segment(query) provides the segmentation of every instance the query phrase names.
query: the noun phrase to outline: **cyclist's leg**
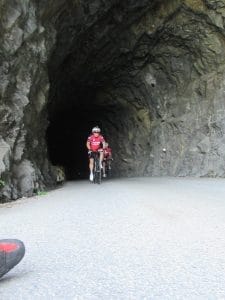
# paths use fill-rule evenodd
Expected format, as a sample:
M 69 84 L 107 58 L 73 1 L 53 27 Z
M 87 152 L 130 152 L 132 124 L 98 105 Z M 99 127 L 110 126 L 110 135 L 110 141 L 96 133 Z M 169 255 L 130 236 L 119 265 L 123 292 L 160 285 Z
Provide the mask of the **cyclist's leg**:
M 89 166 L 90 172 L 94 173 L 93 172 L 94 163 L 94 159 L 92 156 L 89 160 Z
M 101 169 L 103 167 L 102 163 L 103 163 L 104 154 L 102 150 L 100 153 L 100 163 Z
M 94 158 L 92 157 L 90 157 L 89 162 L 90 175 L 89 178 L 92 182 L 93 180 L 93 174 L 94 162 Z
M 109 158 L 107 164 L 108 162 L 108 169 L 111 170 L 111 158 Z
M 103 164 L 103 177 L 106 177 L 106 159 L 103 159 L 102 166 Z

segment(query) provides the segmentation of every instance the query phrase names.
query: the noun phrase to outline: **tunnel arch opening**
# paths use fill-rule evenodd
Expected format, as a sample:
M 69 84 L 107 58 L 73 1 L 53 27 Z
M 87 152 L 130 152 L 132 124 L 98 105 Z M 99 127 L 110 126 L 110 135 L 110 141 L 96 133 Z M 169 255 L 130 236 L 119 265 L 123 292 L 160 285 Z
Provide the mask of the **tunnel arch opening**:
M 54 165 L 62 165 L 66 168 L 67 178 L 72 179 L 78 176 L 87 176 L 88 167 L 85 143 L 92 127 L 96 125 L 100 126 L 113 149 L 115 160 L 115 176 L 171 175 L 176 176 L 199 175 L 206 176 L 211 173 L 208 161 L 215 163 L 215 157 L 207 157 L 208 153 L 201 150 L 204 145 L 209 148 L 209 135 L 205 124 L 199 129 L 198 119 L 203 124 L 206 117 L 212 109 L 209 104 L 217 100 L 215 95 L 205 107 L 203 102 L 209 86 L 218 66 L 224 66 L 224 50 L 214 58 L 211 49 L 214 44 L 223 45 L 225 40 L 220 31 L 216 32 L 212 24 L 208 23 L 207 18 L 200 19 L 192 7 L 178 4 L 171 6 L 168 2 L 163 4 L 146 1 L 137 12 L 134 6 L 129 7 L 114 5 L 106 12 L 85 23 L 75 24 L 77 10 L 69 12 L 72 19 L 62 22 L 63 16 L 57 26 L 57 42 L 49 63 L 50 90 L 48 107 L 49 125 L 47 132 L 47 141 L 50 159 Z M 161 21 L 154 15 L 163 16 Z M 198 29 L 198 34 L 194 34 L 196 25 Z M 190 138 L 194 141 L 190 148 Z M 216 92 L 216 84 L 212 88 Z M 221 80 L 218 75 L 218 85 Z
M 76 88 L 72 87 L 73 91 L 71 96 L 71 89 L 61 97 L 59 103 L 54 102 L 49 104 L 49 124 L 46 135 L 49 157 L 52 164 L 56 166 L 62 166 L 65 170 L 67 180 L 88 178 L 88 159 L 86 145 L 87 138 L 91 132 L 92 128 L 97 125 L 101 128 L 103 135 L 113 150 L 114 162 L 113 176 L 131 176 L 137 168 L 137 166 L 141 161 L 135 161 L 135 154 L 137 150 L 142 152 L 142 146 L 143 142 L 139 139 L 135 140 L 140 131 L 140 127 L 143 127 L 143 121 L 141 115 L 136 114 L 137 109 L 134 105 L 130 105 L 125 97 L 121 94 L 119 98 L 115 98 L 114 93 L 109 93 L 105 87 L 82 87 Z M 136 129 L 136 133 L 131 132 Z M 139 104 L 138 109 L 141 109 Z
M 102 129 L 102 133 L 106 139 L 110 143 L 109 135 L 111 130 L 107 130 L 106 125 L 108 116 L 113 112 L 113 108 L 105 108 L 95 103 L 96 97 L 96 90 L 92 88 L 88 91 L 86 87 L 85 90 L 77 92 L 75 97 L 60 109 L 52 113 L 46 135 L 48 146 L 49 157 L 53 165 L 62 166 L 65 170 L 67 180 L 86 178 L 88 173 L 88 160 L 86 144 L 87 139 L 90 134 L 93 127 L 97 125 Z
M 72 38 L 67 34 L 68 24 L 58 23 L 57 43 L 48 64 L 50 84 L 50 89 L 48 107 L 48 114 L 49 124 L 46 135 L 49 157 L 53 165 L 62 165 L 65 169 L 68 180 L 87 176 L 88 166 L 87 150 L 85 144 L 92 127 L 98 125 L 102 128 L 102 132 L 112 148 L 114 157 L 113 172 L 114 176 L 126 176 L 143 175 L 147 173 L 146 167 L 148 163 L 151 126 L 151 113 L 148 98 L 149 93 L 143 87 L 142 78 L 138 75 L 142 67 L 147 63 L 148 57 L 143 54 L 142 44 L 139 48 L 137 39 L 131 42 L 129 37 L 130 32 L 129 25 L 133 17 L 133 5 L 128 20 L 127 7 L 112 5 L 111 11 L 104 14 L 93 24 Z M 137 13 L 136 18 L 140 17 L 148 7 L 143 6 Z M 118 22 L 116 17 L 119 12 L 123 14 L 124 22 Z M 76 32 L 76 25 L 72 29 Z M 72 20 L 76 20 L 75 15 Z

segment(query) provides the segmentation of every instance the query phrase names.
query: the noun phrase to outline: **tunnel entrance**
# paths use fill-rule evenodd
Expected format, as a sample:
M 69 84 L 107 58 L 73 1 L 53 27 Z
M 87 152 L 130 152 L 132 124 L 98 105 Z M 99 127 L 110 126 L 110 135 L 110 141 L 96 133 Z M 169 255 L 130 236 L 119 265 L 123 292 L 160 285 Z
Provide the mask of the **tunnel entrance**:
M 220 1 L 163 0 L 121 1 L 117 0 L 103 1 L 97 0 L 61 1 L 52 1 L 47 7 L 45 1 L 30 1 L 26 5 L 9 3 L 4 5 L 1 35 L 3 41 L 1 45 L 0 88 L 1 104 L 0 171 L 3 185 L 0 194 L 9 199 L 14 199 L 55 185 L 57 169 L 51 165 L 64 166 L 68 179 L 86 176 L 89 168 L 85 143 L 92 127 L 99 125 L 112 148 L 114 157 L 113 168 L 114 176 L 225 176 L 224 160 L 225 154 L 225 124 L 224 120 L 225 58 L 224 4 Z
M 64 16 L 66 22 L 62 22 L 63 17 L 57 25 L 57 43 L 48 64 L 50 87 L 48 106 L 48 114 L 49 124 L 46 135 L 50 161 L 55 165 L 62 165 L 66 171 L 67 178 L 71 179 L 87 177 L 88 165 L 87 150 L 85 144 L 92 127 L 97 125 L 101 127 L 102 133 L 112 148 L 114 160 L 113 167 L 114 176 L 141 176 L 149 173 L 148 167 L 151 159 L 150 155 L 151 147 L 151 121 L 155 112 L 151 102 L 152 97 L 150 89 L 156 89 L 156 82 L 154 78 L 150 78 L 146 81 L 143 76 L 147 69 L 150 50 L 148 45 L 151 40 L 144 32 L 137 38 L 133 31 L 132 27 L 147 11 L 151 11 L 156 3 L 147 1 L 141 5 L 129 5 L 117 2 L 111 4 L 110 10 L 99 14 L 97 18 L 85 23 L 78 16 L 86 11 L 79 11 L 75 9 L 69 14 L 72 18 L 68 20 L 68 15 Z
M 110 142 L 107 133 L 107 129 L 104 130 L 107 122 L 107 118 L 111 111 L 95 103 L 96 99 L 96 89 L 86 87 L 82 88 L 70 88 L 73 89 L 73 96 L 71 96 L 71 90 L 68 91 L 70 95 L 62 99 L 66 103 L 59 109 L 53 109 L 49 119 L 50 122 L 47 131 L 46 137 L 48 145 L 49 158 L 53 165 L 60 166 L 64 168 L 67 180 L 87 178 L 89 173 L 86 143 L 88 137 L 91 133 L 92 128 L 97 125 L 102 129 L 102 133 L 106 140 Z
M 61 84 L 63 87 L 63 93 L 60 89 L 60 97 L 55 97 L 56 88 L 54 88 L 50 91 L 55 95 L 51 97 L 55 101 L 50 101 L 48 109 L 49 115 L 49 125 L 47 129 L 46 137 L 47 141 L 49 158 L 52 164 L 56 166 L 60 166 L 64 168 L 67 180 L 88 178 L 89 169 L 88 164 L 88 158 L 86 144 L 87 138 L 91 133 L 91 129 L 96 125 L 101 128 L 103 136 L 113 150 L 114 162 L 114 166 L 112 174 L 115 176 L 127 176 L 128 172 L 132 171 L 132 167 L 124 168 L 123 164 L 127 164 L 132 155 L 131 153 L 126 153 L 131 137 L 129 133 L 130 122 L 132 122 L 132 114 L 134 113 L 132 109 L 128 109 L 126 99 L 119 101 L 111 95 L 104 92 L 104 86 L 76 86 L 72 84 L 65 89 L 61 79 Z M 127 158 L 123 159 L 124 155 Z
M 103 134 L 109 142 L 114 153 L 114 176 L 139 176 L 152 175 L 187 176 L 196 175 L 207 176 L 213 174 L 216 163 L 219 174 L 224 174 L 223 167 L 215 153 L 211 153 L 211 138 L 215 141 L 220 138 L 220 124 L 212 128 L 206 120 L 219 111 L 221 95 L 217 92 L 223 79 L 221 74 L 217 75 L 217 69 L 224 65 L 224 39 L 220 31 L 215 32 L 215 28 L 207 22 L 207 18 L 199 20 L 199 14 L 195 12 L 195 7 L 190 6 L 190 0 L 186 4 L 177 2 L 173 6 L 168 2 L 144 1 L 142 6 L 136 0 L 132 5 L 116 2 L 106 11 L 99 9 L 91 16 L 83 8 L 82 4 L 70 11 L 70 15 L 62 15 L 56 25 L 57 35 L 55 47 L 48 64 L 50 87 L 48 106 L 49 126 L 47 130 L 47 142 L 50 161 L 55 165 L 64 166 L 68 179 L 87 177 L 88 169 L 87 151 L 85 144 L 92 127 L 97 125 L 101 127 Z M 215 44 L 219 48 L 215 50 L 217 55 L 212 54 Z
M 112 176 L 122 176 L 143 175 L 144 167 L 148 161 L 143 158 L 148 153 L 145 149 L 150 146 L 148 134 L 150 130 L 149 111 L 142 103 L 129 103 L 126 97 L 127 89 L 118 89 L 114 87 L 113 93 L 109 92 L 104 86 L 99 86 L 95 87 L 91 86 L 77 87 L 71 83 L 68 89 L 60 92 L 60 97 L 51 96 L 55 100 L 49 103 L 49 124 L 46 136 L 48 148 L 49 158 L 52 164 L 56 166 L 62 166 L 65 170 L 67 180 L 88 178 L 89 169 L 86 142 L 92 128 L 97 125 L 101 128 L 103 136 L 110 145 L 113 151 L 114 162 Z M 54 95 L 57 89 L 52 89 Z M 146 138 L 142 139 L 145 132 Z M 117 90 L 117 96 L 114 95 Z

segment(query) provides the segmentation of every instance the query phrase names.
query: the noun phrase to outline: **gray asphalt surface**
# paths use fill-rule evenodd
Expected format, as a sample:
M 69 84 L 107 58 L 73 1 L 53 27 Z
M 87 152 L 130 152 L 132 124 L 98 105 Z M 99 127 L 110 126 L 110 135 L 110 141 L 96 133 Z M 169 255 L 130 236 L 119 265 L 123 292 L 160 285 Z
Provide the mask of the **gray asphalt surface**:
M 225 179 L 159 178 L 131 178 L 104 182 L 101 186 L 90 184 L 86 181 L 68 182 L 64 187 L 50 192 L 46 195 L 20 200 L 14 203 L 0 205 L 0 238 L 18 238 L 24 241 L 26 248 L 26 253 L 22 262 L 0 280 L 0 300 L 21 299 L 166 299 L 225 299 Z

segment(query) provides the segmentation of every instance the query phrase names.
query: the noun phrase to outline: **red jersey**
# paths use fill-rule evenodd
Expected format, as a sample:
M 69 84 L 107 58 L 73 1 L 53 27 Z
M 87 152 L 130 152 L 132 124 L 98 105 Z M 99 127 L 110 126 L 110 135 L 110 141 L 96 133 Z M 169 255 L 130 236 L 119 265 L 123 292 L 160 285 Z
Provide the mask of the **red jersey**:
M 87 142 L 91 143 L 90 144 L 91 151 L 95 152 L 98 151 L 101 147 L 101 145 L 104 141 L 105 143 L 104 137 L 101 135 L 100 135 L 97 137 L 96 137 L 93 135 L 92 135 L 88 137 Z
M 108 147 L 104 149 L 104 157 L 107 158 L 111 156 L 112 155 L 112 151 L 110 147 Z

